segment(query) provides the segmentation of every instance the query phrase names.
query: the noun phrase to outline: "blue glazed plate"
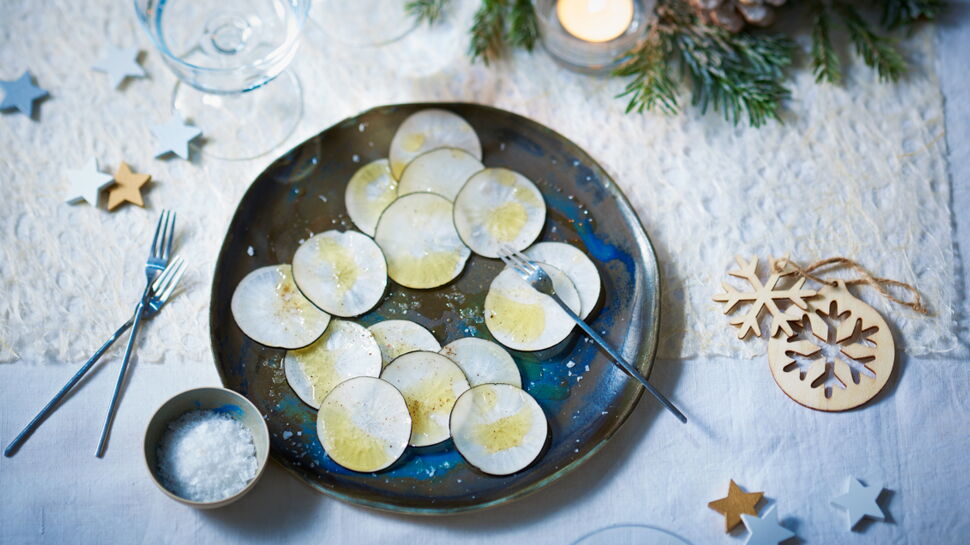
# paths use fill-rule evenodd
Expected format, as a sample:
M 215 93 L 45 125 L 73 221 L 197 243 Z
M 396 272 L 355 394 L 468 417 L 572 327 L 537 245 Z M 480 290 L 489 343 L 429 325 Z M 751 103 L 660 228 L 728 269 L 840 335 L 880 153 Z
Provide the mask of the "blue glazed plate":
M 344 187 L 357 167 L 386 156 L 393 133 L 405 117 L 426 107 L 446 108 L 462 116 L 476 129 L 482 143 L 485 166 L 513 168 L 533 180 L 542 192 L 549 212 L 540 240 L 569 242 L 583 249 L 597 264 L 604 284 L 600 304 L 590 317 L 592 324 L 648 374 L 654 358 L 659 320 L 659 276 L 654 251 L 632 207 L 603 169 L 576 145 L 544 126 L 512 113 L 479 104 L 399 104 L 375 108 L 331 127 L 279 158 L 258 176 L 241 201 L 229 227 L 216 266 L 211 294 L 210 325 L 214 358 L 224 384 L 248 397 L 264 415 L 270 431 L 272 457 L 291 473 L 322 493 L 369 507 L 412 514 L 447 514 L 481 509 L 514 500 L 539 489 L 582 464 L 612 436 L 634 408 L 643 389 L 616 368 L 580 332 L 542 353 L 513 353 L 522 374 L 524 387 L 538 400 L 550 423 L 550 436 L 544 451 L 532 465 L 513 475 L 498 477 L 480 473 L 463 460 L 450 440 L 432 447 L 410 448 L 394 466 L 375 474 L 354 473 L 329 460 L 315 434 L 315 411 L 301 402 L 286 382 L 282 365 L 283 351 L 262 346 L 243 335 L 230 314 L 230 299 L 236 285 L 248 272 L 265 265 L 290 262 L 301 241 L 322 230 L 354 228 L 344 208 Z M 411 319 L 429 328 L 443 345 L 464 335 L 491 338 L 481 312 L 488 285 L 501 268 L 500 261 L 473 255 L 459 279 L 435 290 L 411 290 L 391 283 L 380 305 L 357 320 L 364 325 L 395 318 Z

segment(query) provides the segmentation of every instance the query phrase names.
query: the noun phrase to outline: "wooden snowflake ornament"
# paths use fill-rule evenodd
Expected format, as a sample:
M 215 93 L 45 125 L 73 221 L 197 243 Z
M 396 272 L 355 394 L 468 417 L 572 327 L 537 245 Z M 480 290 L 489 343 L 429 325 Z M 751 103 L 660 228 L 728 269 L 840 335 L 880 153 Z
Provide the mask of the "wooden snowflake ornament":
M 735 259 L 740 269 L 728 272 L 730 276 L 746 280 L 751 286 L 749 291 L 739 291 L 726 282 L 721 282 L 724 292 L 714 296 L 713 300 L 724 304 L 724 314 L 729 314 L 742 303 L 750 303 L 750 307 L 729 322 L 738 327 L 738 339 L 745 339 L 751 332 L 756 336 L 761 336 L 760 317 L 767 311 L 772 317 L 768 335 L 774 338 L 780 330 L 789 336 L 795 334 L 791 324 L 800 320 L 804 312 L 808 307 L 805 299 L 815 296 L 816 291 L 803 288 L 806 278 L 799 278 L 791 283 L 788 278 L 797 271 L 787 265 L 779 271 L 775 267 L 775 260 L 770 260 L 772 273 L 763 285 L 758 274 L 758 259 L 754 258 L 750 261 L 746 261 L 738 255 Z M 780 307 L 779 302 L 785 306 L 784 310 Z
M 769 367 L 778 386 L 790 397 L 803 406 L 822 411 L 842 411 L 858 407 L 876 396 L 886 384 L 893 371 L 895 359 L 894 338 L 883 317 L 870 306 L 852 295 L 843 281 L 838 281 L 836 286 L 825 285 L 818 292 L 818 297 L 810 301 L 800 320 L 798 331 L 770 339 L 768 345 Z

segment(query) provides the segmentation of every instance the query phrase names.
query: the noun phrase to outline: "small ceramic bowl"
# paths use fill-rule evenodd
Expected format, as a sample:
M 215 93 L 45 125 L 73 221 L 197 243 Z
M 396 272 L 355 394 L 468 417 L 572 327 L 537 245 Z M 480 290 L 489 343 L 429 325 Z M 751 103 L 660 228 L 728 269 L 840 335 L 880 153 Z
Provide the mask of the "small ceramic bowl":
M 245 397 L 231 390 L 215 387 L 204 387 L 185 391 L 169 399 L 155 412 L 146 429 L 144 440 L 144 454 L 147 467 L 154 482 L 166 495 L 179 502 L 200 509 L 209 509 L 221 507 L 236 501 L 252 489 L 264 471 L 269 453 L 269 435 L 267 426 L 257 408 Z M 169 491 L 162 483 L 157 472 L 157 447 L 169 424 L 191 410 L 219 410 L 232 416 L 249 428 L 253 436 L 257 460 L 257 474 L 242 490 L 231 496 L 213 502 L 201 502 L 185 499 Z

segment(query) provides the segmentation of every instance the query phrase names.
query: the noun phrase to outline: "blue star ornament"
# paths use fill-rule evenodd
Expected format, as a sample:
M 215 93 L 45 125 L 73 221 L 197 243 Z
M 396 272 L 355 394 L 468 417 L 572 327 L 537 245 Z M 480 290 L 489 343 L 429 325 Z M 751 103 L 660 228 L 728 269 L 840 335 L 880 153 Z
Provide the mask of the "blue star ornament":
M 97 71 L 104 72 L 108 74 L 112 81 L 112 86 L 116 88 L 123 82 L 126 77 L 144 77 L 145 73 L 143 69 L 137 62 L 137 56 L 140 51 L 136 48 L 119 48 L 109 45 L 105 49 L 102 57 L 92 68 Z
M 858 480 L 850 477 L 848 492 L 833 499 L 832 504 L 841 507 L 847 511 L 849 522 L 849 529 L 853 530 L 863 518 L 867 517 L 880 521 L 886 519 L 876 500 L 883 490 L 882 486 L 877 485 L 865 486 Z
M 100 171 L 96 159 L 92 159 L 80 169 L 67 170 L 66 175 L 71 184 L 70 190 L 67 199 L 67 203 L 76 204 L 86 200 L 92 206 L 97 207 L 101 191 L 107 186 L 115 182 L 113 177 Z
M 0 103 L 0 110 L 17 109 L 26 116 L 31 117 L 33 113 L 33 105 L 35 101 L 48 95 L 48 92 L 36 86 L 32 82 L 32 77 L 29 71 L 25 71 L 18 79 L 10 81 L 0 80 L 0 85 L 4 92 L 3 100 Z
M 188 159 L 189 155 L 189 142 L 201 135 L 202 131 L 198 128 L 184 123 L 174 115 L 166 124 L 152 126 L 151 131 L 155 135 L 157 142 L 155 150 L 155 157 L 159 157 L 167 154 L 172 153 L 184 159 Z
M 763 517 L 759 517 L 743 513 L 740 516 L 749 532 L 745 545 L 776 545 L 789 539 L 795 537 L 795 533 L 784 527 L 779 523 L 774 505 L 773 505 L 765 511 Z

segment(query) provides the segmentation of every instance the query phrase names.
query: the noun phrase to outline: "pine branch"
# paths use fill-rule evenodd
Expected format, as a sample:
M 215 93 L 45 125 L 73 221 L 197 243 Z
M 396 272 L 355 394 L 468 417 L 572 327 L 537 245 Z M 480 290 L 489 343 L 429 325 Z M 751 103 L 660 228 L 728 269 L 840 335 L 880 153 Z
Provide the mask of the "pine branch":
M 448 0 L 409 0 L 405 5 L 406 12 L 414 18 L 419 24 L 425 22 L 429 25 L 435 24 L 440 18 Z
M 641 113 L 645 110 L 657 109 L 671 116 L 679 111 L 676 84 L 671 76 L 668 61 L 671 49 L 669 36 L 661 34 L 654 25 L 648 38 L 642 47 L 634 53 L 631 59 L 616 70 L 613 75 L 632 78 L 618 97 L 629 97 L 626 113 L 633 111 Z
M 789 97 L 790 93 L 783 83 L 783 68 L 791 64 L 794 45 L 787 37 L 741 33 L 732 34 L 718 27 L 695 24 L 675 31 L 674 49 L 692 85 L 692 103 L 704 112 L 709 108 L 723 113 L 725 119 L 736 124 L 745 113 L 750 126 L 759 127 L 769 119 L 777 119 L 782 101 Z
M 495 58 L 502 52 L 505 21 L 506 0 L 483 0 L 481 5 L 475 14 L 471 34 L 469 53 L 473 61 L 480 58 L 487 66 L 490 60 Z
M 839 57 L 830 39 L 830 31 L 831 15 L 828 6 L 819 0 L 815 0 L 813 5 L 814 19 L 813 23 L 811 52 L 813 71 L 817 83 L 827 82 L 832 83 L 840 83 L 842 77 Z
M 508 33 L 510 46 L 517 47 L 522 47 L 531 52 L 533 49 L 538 38 L 538 25 L 532 0 L 515 0 L 511 7 L 510 22 Z
M 886 81 L 897 81 L 906 69 L 906 63 L 901 54 L 897 51 L 889 38 L 876 34 L 859 14 L 854 7 L 844 2 L 840 1 L 834 4 L 844 23 L 857 52 L 868 66 L 875 68 L 881 80 Z
M 910 27 L 920 21 L 935 19 L 944 8 L 945 0 L 878 0 L 882 5 L 881 23 L 886 29 L 893 30 L 903 26 Z

